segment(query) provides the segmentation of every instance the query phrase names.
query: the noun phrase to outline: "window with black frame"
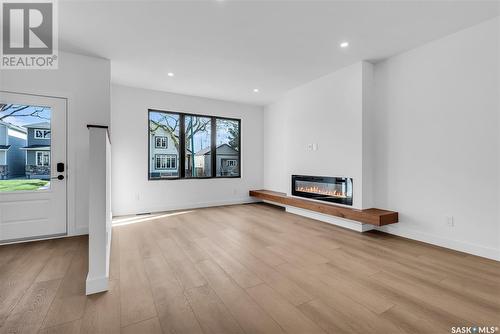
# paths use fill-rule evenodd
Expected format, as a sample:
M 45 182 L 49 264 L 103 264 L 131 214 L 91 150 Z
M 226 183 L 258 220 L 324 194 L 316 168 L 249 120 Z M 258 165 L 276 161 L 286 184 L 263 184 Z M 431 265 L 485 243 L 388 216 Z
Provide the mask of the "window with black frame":
M 149 168 L 148 176 L 150 180 L 172 179 L 221 178 L 237 178 L 241 176 L 241 120 L 214 116 L 187 114 L 167 111 L 149 110 Z
M 184 115 L 184 126 L 185 130 L 184 134 L 185 140 L 185 152 L 184 156 L 185 160 L 185 178 L 204 178 L 212 176 L 211 132 L 212 132 L 211 117 L 207 117 L 190 115 Z
M 178 178 L 180 175 L 179 169 L 180 135 L 180 116 L 174 113 L 158 112 L 149 111 L 149 179 L 165 179 Z
M 239 120 L 234 120 L 218 118 L 216 121 L 217 140 L 216 138 L 216 177 L 225 176 L 239 176 L 240 146 L 240 132 L 239 128 L 240 124 Z

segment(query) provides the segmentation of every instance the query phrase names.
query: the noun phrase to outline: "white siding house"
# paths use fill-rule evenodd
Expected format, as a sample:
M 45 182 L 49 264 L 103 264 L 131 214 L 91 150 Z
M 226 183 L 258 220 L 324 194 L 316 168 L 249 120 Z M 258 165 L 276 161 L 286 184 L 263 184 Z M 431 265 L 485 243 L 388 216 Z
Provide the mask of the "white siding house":
M 160 127 L 150 134 L 149 142 L 150 152 L 149 174 L 151 178 L 171 177 L 175 177 L 179 176 L 179 154 L 177 145 L 170 134 Z

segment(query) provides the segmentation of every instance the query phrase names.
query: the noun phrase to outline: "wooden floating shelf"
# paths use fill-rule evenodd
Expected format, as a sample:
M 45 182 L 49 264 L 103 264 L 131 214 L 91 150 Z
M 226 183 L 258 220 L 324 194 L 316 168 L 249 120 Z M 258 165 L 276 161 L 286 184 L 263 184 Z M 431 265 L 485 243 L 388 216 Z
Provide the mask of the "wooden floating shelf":
M 391 211 L 374 208 L 366 209 L 356 209 L 330 204 L 294 197 L 288 196 L 284 193 L 267 190 L 250 190 L 249 193 L 250 196 L 277 203 L 304 209 L 355 221 L 365 224 L 380 226 L 397 223 L 398 221 L 398 212 Z

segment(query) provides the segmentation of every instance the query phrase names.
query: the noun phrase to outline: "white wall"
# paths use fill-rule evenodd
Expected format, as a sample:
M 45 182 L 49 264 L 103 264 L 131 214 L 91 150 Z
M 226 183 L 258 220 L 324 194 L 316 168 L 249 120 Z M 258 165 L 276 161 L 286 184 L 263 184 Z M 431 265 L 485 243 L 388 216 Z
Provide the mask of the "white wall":
M 248 190 L 262 188 L 263 172 L 263 134 L 262 127 L 263 121 L 262 108 L 254 106 L 196 97 L 135 88 L 113 85 L 111 95 L 112 109 L 111 133 L 113 182 L 112 187 L 113 215 L 120 215 L 147 212 L 246 202 L 251 200 L 248 196 Z M 241 118 L 242 134 L 242 177 L 238 179 L 162 180 L 148 181 L 148 108 L 237 118 Z
M 375 66 L 375 78 L 377 105 L 375 129 L 376 136 L 375 171 L 375 206 L 396 210 L 400 212 L 400 223 L 386 228 L 389 232 L 485 256 L 500 258 L 499 170 L 500 145 L 499 60 L 499 38 L 500 24 L 498 18 L 454 34 L 392 58 Z M 455 227 L 447 227 L 446 216 L 454 216 Z
M 43 95 L 66 98 L 68 102 L 68 155 L 67 159 L 68 195 L 68 212 L 69 216 L 68 229 L 69 234 L 87 233 L 88 227 L 88 186 L 89 182 L 88 167 L 88 146 L 89 140 L 86 124 L 95 124 L 110 125 L 110 64 L 108 60 L 59 52 L 59 70 L 0 70 L 0 89 L 13 92 Z
M 363 77 L 370 77 L 371 64 L 360 62 L 291 90 L 276 102 L 266 107 L 264 115 L 265 142 L 264 151 L 264 184 L 266 189 L 290 193 L 291 174 L 335 176 L 345 176 L 354 178 L 353 207 L 363 207 L 363 118 L 364 112 L 369 112 L 370 108 L 364 104 L 364 98 L 370 88 L 369 84 L 363 85 Z M 314 151 L 308 149 L 308 144 L 318 144 L 318 150 Z

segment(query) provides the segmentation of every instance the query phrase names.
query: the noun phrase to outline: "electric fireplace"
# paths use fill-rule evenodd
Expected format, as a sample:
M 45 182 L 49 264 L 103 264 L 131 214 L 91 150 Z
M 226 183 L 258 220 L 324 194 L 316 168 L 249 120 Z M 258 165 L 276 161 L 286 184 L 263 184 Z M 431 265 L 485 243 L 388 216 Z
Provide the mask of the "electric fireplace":
M 302 197 L 352 206 L 353 196 L 353 179 L 344 177 L 330 177 L 316 176 L 292 175 L 292 195 Z

